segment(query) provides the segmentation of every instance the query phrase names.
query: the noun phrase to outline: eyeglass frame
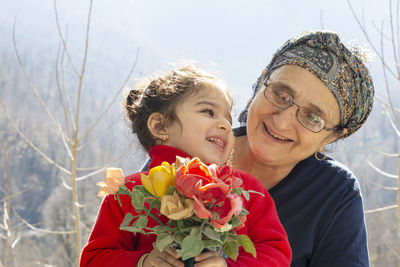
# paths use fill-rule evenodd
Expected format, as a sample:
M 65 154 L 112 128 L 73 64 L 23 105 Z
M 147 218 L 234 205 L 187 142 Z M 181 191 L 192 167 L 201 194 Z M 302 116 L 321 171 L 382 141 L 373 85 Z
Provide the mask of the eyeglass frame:
M 326 121 L 319 115 L 316 112 L 309 108 L 305 106 L 301 106 L 294 102 L 294 97 L 291 98 L 293 99 L 291 102 L 287 107 L 283 107 L 279 106 L 275 103 L 266 95 L 267 88 L 272 84 L 267 82 L 261 83 L 265 88 L 263 90 L 263 94 L 266 99 L 272 104 L 280 109 L 284 110 L 289 108 L 293 105 L 297 106 L 296 116 L 296 120 L 306 129 L 314 133 L 318 133 L 322 131 L 323 130 L 330 131 L 334 131 L 338 130 L 342 127 L 340 125 L 330 128 L 326 126 Z M 299 112 L 301 109 L 305 110 L 303 109 L 309 110 L 316 114 L 319 118 L 320 117 L 323 122 L 323 127 L 318 131 L 314 131 L 305 126 L 299 119 L 298 116 Z

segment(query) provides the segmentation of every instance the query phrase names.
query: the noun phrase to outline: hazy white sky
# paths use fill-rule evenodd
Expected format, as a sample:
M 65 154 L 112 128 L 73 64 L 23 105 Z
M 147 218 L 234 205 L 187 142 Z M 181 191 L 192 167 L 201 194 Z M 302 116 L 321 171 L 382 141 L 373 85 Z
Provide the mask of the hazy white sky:
M 185 59 L 190 59 L 206 63 L 212 62 L 220 70 L 231 89 L 237 105 L 241 107 L 250 94 L 251 86 L 276 49 L 289 38 L 305 30 L 325 28 L 323 29 L 339 32 L 346 41 L 355 41 L 359 43 L 367 43 L 365 38 L 352 15 L 347 0 L 328 1 L 324 0 L 247 0 L 197 0 L 129 0 L 95 0 L 93 4 L 90 43 L 92 62 L 100 60 L 125 74 L 135 56 L 137 47 L 141 47 L 136 76 L 147 74 L 160 69 L 165 69 L 168 64 Z M 19 0 L 7 1 L 3 0 L 0 6 L 0 49 L 12 49 L 11 30 L 15 15 L 17 18 L 17 32 L 19 40 L 25 44 L 29 43 L 29 49 L 32 53 L 58 43 L 58 39 L 55 25 L 54 6 L 52 0 Z M 89 2 L 82 0 L 60 0 L 57 2 L 61 24 L 64 30 L 68 24 L 69 44 L 78 50 L 83 45 L 84 29 Z M 384 19 L 388 31 L 389 15 L 389 0 L 353 0 L 352 4 L 360 16 L 364 13 L 364 18 L 374 39 L 379 40 L 379 34 L 372 28 L 371 19 L 380 26 Z M 372 70 L 380 68 L 377 60 L 369 65 Z M 380 79 L 375 71 L 374 77 L 378 83 Z

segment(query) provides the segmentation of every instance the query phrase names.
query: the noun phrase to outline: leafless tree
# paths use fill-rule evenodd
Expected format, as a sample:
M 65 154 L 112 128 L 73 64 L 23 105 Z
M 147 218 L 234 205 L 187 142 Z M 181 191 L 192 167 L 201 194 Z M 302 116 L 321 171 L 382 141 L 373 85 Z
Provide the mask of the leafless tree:
M 383 204 L 374 201 L 379 197 L 375 194 L 368 194 L 369 201 L 376 206 L 365 210 L 367 216 L 378 216 L 384 220 L 375 219 L 378 221 L 385 224 L 385 226 L 379 225 L 368 225 L 369 237 L 375 237 L 373 229 L 377 228 L 380 232 L 380 237 L 385 247 L 382 252 L 376 247 L 377 240 L 370 240 L 371 258 L 372 263 L 384 253 L 389 253 L 391 259 L 396 258 L 400 267 L 400 178 L 400 107 L 399 103 L 400 81 L 400 23 L 399 0 L 394 7 L 392 1 L 393 0 L 389 0 L 388 7 L 388 16 L 386 21 L 377 22 L 375 18 L 366 23 L 364 17 L 364 11 L 361 12 L 354 9 L 350 0 L 347 1 L 354 17 L 372 50 L 381 64 L 382 68 L 383 81 L 385 90 L 384 95 L 376 95 L 376 105 L 382 112 L 384 117 L 380 124 L 376 121 L 379 131 L 376 136 L 381 136 L 373 142 L 367 142 L 361 139 L 358 139 L 360 145 L 363 149 L 360 155 L 364 155 L 363 162 L 367 164 L 372 171 L 372 175 L 364 175 L 364 179 L 366 183 L 368 190 L 373 190 L 378 189 L 381 193 L 387 196 L 396 193 L 397 197 L 392 198 L 391 203 L 386 202 Z M 383 229 L 398 229 L 389 235 L 382 235 Z M 384 135 L 383 131 L 389 127 L 392 133 Z M 397 220 L 390 214 L 397 209 Z M 375 37 L 379 37 L 378 42 Z M 379 138 L 380 143 L 376 141 Z
M 84 81 L 87 74 L 87 68 L 93 0 L 89 0 L 87 20 L 85 27 L 86 31 L 81 62 L 77 64 L 70 50 L 67 40 L 67 33 L 62 33 L 56 0 L 54 0 L 54 13 L 60 44 L 56 59 L 55 72 L 56 88 L 54 88 L 58 95 L 58 105 L 61 110 L 62 116 L 57 118 L 49 108 L 49 104 L 44 101 L 37 87 L 31 78 L 21 57 L 16 39 L 16 19 L 14 23 L 13 36 L 13 45 L 19 65 L 39 106 L 45 113 L 48 120 L 57 133 L 60 151 L 54 155 L 50 155 L 43 147 L 43 144 L 31 140 L 21 128 L 0 96 L 0 104 L 10 124 L 22 140 L 43 159 L 60 173 L 60 177 L 70 177 L 62 180 L 63 188 L 68 191 L 70 196 L 71 214 L 74 219 L 74 227 L 60 231 L 34 226 L 17 214 L 19 221 L 26 227 L 44 234 L 54 234 L 66 237 L 63 243 L 69 243 L 71 233 L 75 236 L 75 242 L 71 247 L 75 249 L 74 256 L 78 266 L 82 243 L 81 236 L 82 227 L 90 228 L 81 219 L 81 210 L 86 204 L 79 201 L 79 183 L 101 172 L 107 167 L 114 163 L 126 154 L 130 147 L 109 161 L 97 166 L 81 166 L 83 151 L 90 148 L 95 142 L 106 130 L 114 125 L 115 119 L 99 130 L 102 121 L 115 103 L 123 88 L 129 80 L 135 68 L 138 54 L 138 49 L 135 60 L 126 78 L 100 114 L 94 114 L 91 120 L 91 124 L 87 126 L 81 124 L 82 118 L 82 99 L 85 88 Z M 4 204 L 4 227 L 9 231 L 11 226 L 10 215 L 12 206 L 8 183 L 8 175 L 5 170 L 5 183 L 6 200 Z M 71 69 L 77 85 L 74 91 L 74 95 L 71 95 L 71 90 L 66 89 L 64 77 L 67 68 Z M 7 266 L 7 258 L 10 254 L 13 259 L 12 249 L 10 252 L 11 232 L 6 233 L 4 250 L 5 259 L 3 265 Z M 68 161 L 64 162 L 65 157 Z

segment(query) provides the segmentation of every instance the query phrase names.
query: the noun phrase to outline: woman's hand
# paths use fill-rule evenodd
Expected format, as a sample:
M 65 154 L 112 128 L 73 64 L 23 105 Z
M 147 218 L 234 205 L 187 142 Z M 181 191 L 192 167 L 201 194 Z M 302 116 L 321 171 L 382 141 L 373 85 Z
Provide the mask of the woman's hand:
M 146 257 L 143 263 L 143 267 L 184 267 L 184 263 L 178 259 L 180 258 L 177 253 L 175 248 L 169 248 L 162 252 L 158 251 L 155 247 Z
M 196 262 L 194 266 L 197 267 L 227 267 L 227 265 L 226 260 L 217 252 L 213 251 L 210 251 L 202 253 L 195 257 L 195 260 Z

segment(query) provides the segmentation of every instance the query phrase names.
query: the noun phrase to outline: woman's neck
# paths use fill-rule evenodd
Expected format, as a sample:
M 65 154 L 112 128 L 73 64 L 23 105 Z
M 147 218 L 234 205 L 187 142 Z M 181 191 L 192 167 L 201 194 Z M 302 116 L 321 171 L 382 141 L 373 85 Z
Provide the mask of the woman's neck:
M 256 158 L 254 156 L 250 149 L 247 139 L 247 136 L 241 136 L 236 139 L 235 145 L 235 149 L 233 153 L 232 162 L 233 167 L 240 170 L 247 172 L 256 177 L 267 189 L 271 189 L 273 187 L 286 177 L 290 173 L 294 166 L 294 165 L 287 166 L 271 165 L 261 162 Z

